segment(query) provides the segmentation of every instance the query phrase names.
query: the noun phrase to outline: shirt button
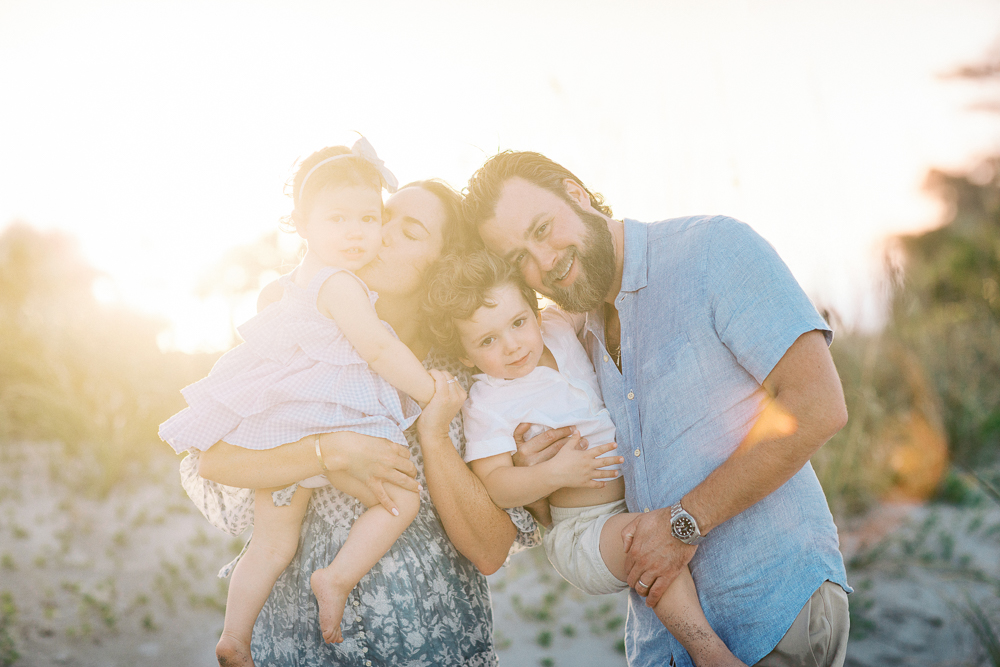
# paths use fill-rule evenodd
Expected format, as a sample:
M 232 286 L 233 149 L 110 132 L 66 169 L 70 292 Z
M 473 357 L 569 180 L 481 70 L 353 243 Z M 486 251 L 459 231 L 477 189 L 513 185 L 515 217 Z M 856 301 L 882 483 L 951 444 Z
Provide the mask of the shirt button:
M 634 398 L 634 392 L 630 391 L 627 396 L 629 400 L 633 400 Z
M 357 607 L 358 605 L 359 607 L 359 601 L 355 600 L 354 602 L 353 600 L 353 606 Z
M 651 510 L 648 507 L 647 506 L 643 511 L 647 513 Z
M 363 653 L 367 653 L 369 649 L 368 648 L 367 646 L 361 648 Z
M 637 449 L 635 449 L 634 454 L 637 458 L 638 457 L 641 455 L 641 451 L 638 447 Z
M 370 660 L 366 660 L 365 664 L 366 666 L 367 667 L 371 667 L 372 663 Z
M 606 362 L 608 362 L 609 358 L 607 355 L 604 355 L 603 357 L 603 361 Z

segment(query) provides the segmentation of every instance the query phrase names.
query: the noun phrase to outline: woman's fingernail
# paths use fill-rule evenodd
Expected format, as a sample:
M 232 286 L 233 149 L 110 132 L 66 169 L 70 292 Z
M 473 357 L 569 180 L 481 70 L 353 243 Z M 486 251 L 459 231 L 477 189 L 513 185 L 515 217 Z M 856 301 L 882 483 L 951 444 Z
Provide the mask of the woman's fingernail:
M 399 516 L 399 513 L 397 509 L 395 508 L 394 508 L 391 510 L 393 515 L 398 516 Z
M 421 484 L 419 482 L 418 484 L 418 491 L 423 491 L 423 488 Z

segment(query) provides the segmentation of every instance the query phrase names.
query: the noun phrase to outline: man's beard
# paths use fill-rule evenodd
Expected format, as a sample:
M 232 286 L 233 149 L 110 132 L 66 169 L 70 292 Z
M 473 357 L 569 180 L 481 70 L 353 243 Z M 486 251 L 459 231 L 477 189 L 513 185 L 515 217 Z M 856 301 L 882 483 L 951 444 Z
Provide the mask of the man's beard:
M 562 287 L 555 284 L 555 278 L 551 272 L 543 277 L 542 283 L 545 288 L 545 294 L 568 312 L 582 313 L 592 311 L 605 300 L 615 274 L 615 260 L 612 236 L 605 219 L 596 214 L 585 211 L 574 202 L 569 203 L 586 227 L 586 235 L 580 248 L 573 247 L 578 273 L 577 279 L 569 287 Z

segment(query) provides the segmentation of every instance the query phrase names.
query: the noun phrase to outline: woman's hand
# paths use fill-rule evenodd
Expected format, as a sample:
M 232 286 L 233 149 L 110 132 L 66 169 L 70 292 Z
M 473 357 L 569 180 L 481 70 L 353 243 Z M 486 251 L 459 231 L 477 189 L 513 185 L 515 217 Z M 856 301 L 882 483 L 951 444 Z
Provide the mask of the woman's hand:
M 435 386 L 435 391 L 431 400 L 423 410 L 417 422 L 417 426 L 422 444 L 429 442 L 436 438 L 443 438 L 450 442 L 448 435 L 451 423 L 467 398 L 467 394 L 458 381 L 447 372 L 431 368 L 429 372 L 434 380 Z
M 395 507 L 384 487 L 385 481 L 400 487 L 415 492 L 419 492 L 419 486 L 415 479 L 417 469 L 409 459 L 409 448 L 388 440 L 346 431 L 321 434 L 320 443 L 324 463 L 330 471 L 342 471 L 364 484 L 390 513 Z
M 550 469 L 553 481 L 561 488 L 570 487 L 591 488 L 595 489 L 604 488 L 606 482 L 617 478 L 620 473 L 616 470 L 600 470 L 600 468 L 617 463 L 623 463 L 622 457 L 600 457 L 617 446 L 615 442 L 587 449 L 585 439 L 581 439 L 584 448 L 572 446 L 563 446 L 546 464 Z

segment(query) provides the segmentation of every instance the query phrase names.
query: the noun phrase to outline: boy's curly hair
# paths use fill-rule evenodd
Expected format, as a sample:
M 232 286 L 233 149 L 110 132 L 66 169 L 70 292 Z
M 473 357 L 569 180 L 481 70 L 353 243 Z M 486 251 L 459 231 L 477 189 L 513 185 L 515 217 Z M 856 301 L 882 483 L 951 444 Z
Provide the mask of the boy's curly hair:
M 430 271 L 427 292 L 421 306 L 423 320 L 431 333 L 435 345 L 442 351 L 457 357 L 467 356 L 462 346 L 455 320 L 469 320 L 480 307 L 495 307 L 496 303 L 489 298 L 493 289 L 506 285 L 512 285 L 518 289 L 534 313 L 538 314 L 538 301 L 536 292 L 524 283 L 518 271 L 500 257 L 484 249 L 478 249 L 465 254 L 450 254 L 437 261 Z

